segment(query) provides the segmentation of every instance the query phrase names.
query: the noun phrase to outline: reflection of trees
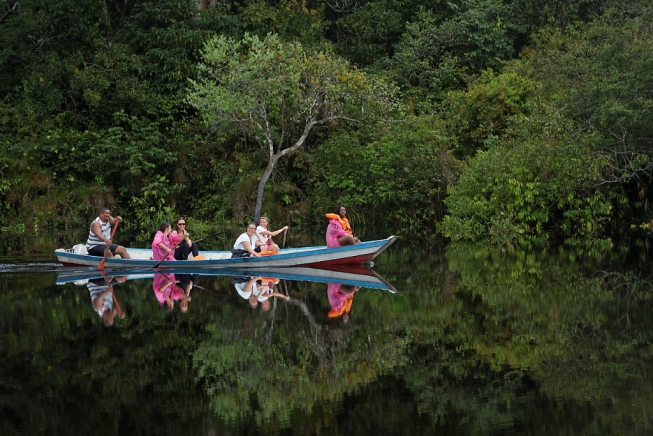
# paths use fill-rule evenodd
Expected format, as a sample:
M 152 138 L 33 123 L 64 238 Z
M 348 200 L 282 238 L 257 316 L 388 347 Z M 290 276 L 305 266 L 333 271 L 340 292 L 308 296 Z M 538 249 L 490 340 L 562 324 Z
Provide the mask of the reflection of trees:
M 0 415 L 0 434 L 160 434 L 203 433 L 205 424 L 201 419 L 207 412 L 202 395 L 193 382 L 193 371 L 189 355 L 195 348 L 195 341 L 201 339 L 202 330 L 178 314 L 166 317 L 151 293 L 151 282 L 126 283 L 115 287 L 121 296 L 121 303 L 128 316 L 108 330 L 93 310 L 87 287 L 52 285 L 52 275 L 40 275 L 41 281 L 23 274 L 24 283 L 15 282 L 0 293 Z M 208 299 L 205 308 L 195 307 L 195 320 L 202 320 L 213 308 Z
M 258 326 L 252 324 L 252 319 L 245 319 L 243 327 L 236 327 L 223 318 L 211 327 L 211 338 L 203 343 L 194 356 L 199 375 L 203 379 L 214 409 L 218 415 L 229 421 L 254 418 L 259 422 L 289 422 L 294 413 L 301 410 L 309 411 L 325 402 L 339 401 L 346 393 L 351 393 L 375 379 L 387 369 L 400 363 L 403 358 L 396 350 L 404 347 L 405 339 L 388 337 L 386 341 L 377 333 L 370 335 L 368 330 L 339 328 L 329 323 L 320 324 L 305 302 L 309 295 L 305 290 L 303 297 L 275 303 L 279 306 L 273 309 Z M 326 301 L 325 289 L 310 285 Z M 281 310 L 285 311 L 285 322 L 280 322 L 276 318 Z
M 618 422 L 630 414 L 630 407 L 649 409 L 653 404 L 653 397 L 645 387 L 651 383 L 650 365 L 652 332 L 650 319 L 651 301 L 649 280 L 638 273 L 608 272 L 607 265 L 591 268 L 598 263 L 574 252 L 560 252 L 558 256 L 519 253 L 503 254 L 494 249 L 481 250 L 478 246 L 473 250 L 449 251 L 450 267 L 461 273 L 458 297 L 464 301 L 467 314 L 458 327 L 468 332 L 457 344 L 468 356 L 465 366 L 471 361 L 483 362 L 495 371 L 516 374 L 536 382 L 540 393 L 551 399 L 562 399 L 566 407 L 589 402 L 598 410 L 610 409 L 600 420 L 611 429 L 619 428 Z M 640 416 L 636 426 L 651 425 L 650 418 Z
M 324 284 L 290 284 L 291 301 L 275 300 L 269 312 L 253 310 L 240 298 L 223 299 L 208 292 L 195 292 L 188 314 L 164 315 L 151 292 L 151 281 L 117 286 L 127 318 L 107 330 L 92 309 L 87 290 L 71 286 L 56 287 L 35 277 L 6 286 L 0 276 L 0 435 L 21 423 L 21 434 L 63 433 L 62 428 L 77 432 L 163 434 L 202 433 L 215 422 L 227 429 L 251 425 L 251 433 L 261 432 L 263 426 L 271 433 L 290 428 L 297 433 L 344 434 L 372 433 L 449 434 L 497 434 L 513 432 L 535 434 L 645 434 L 650 427 L 652 338 L 650 276 L 623 266 L 623 252 L 609 259 L 562 250 L 556 254 L 507 252 L 477 246 L 472 249 L 450 248 L 444 263 L 436 255 L 420 265 L 421 254 L 394 252 L 391 264 L 381 265 L 379 271 L 402 291 L 397 294 L 365 289 L 357 294 L 348 325 L 327 318 L 328 304 Z M 232 286 L 228 279 L 202 280 L 202 286 L 222 292 Z M 96 422 L 107 422 L 106 428 L 96 428 Z

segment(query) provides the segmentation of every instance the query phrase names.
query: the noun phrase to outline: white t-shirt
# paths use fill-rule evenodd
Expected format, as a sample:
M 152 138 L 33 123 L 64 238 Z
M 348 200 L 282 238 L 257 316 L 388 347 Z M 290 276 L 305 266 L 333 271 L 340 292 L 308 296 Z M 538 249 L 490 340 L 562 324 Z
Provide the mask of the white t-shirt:
M 268 240 L 270 237 L 271 236 L 263 234 L 261 233 L 268 230 L 262 227 L 263 226 L 258 226 L 256 230 L 256 231 L 260 236 L 260 237 L 265 244 L 267 245 Z
M 246 234 L 248 233 L 242 233 L 235 242 L 233 248 L 236 249 L 246 250 L 242 243 L 246 241 L 250 242 L 252 250 L 256 247 L 255 242 L 258 238 L 256 234 L 254 234 L 251 238 Z
M 238 294 L 244 299 L 248 300 L 252 294 L 253 292 L 255 296 L 259 296 L 259 291 L 256 285 L 256 283 L 252 284 L 251 288 L 253 289 L 248 292 L 244 290 L 245 285 L 246 287 L 247 282 L 241 282 L 243 283 L 234 284 L 235 287 Z

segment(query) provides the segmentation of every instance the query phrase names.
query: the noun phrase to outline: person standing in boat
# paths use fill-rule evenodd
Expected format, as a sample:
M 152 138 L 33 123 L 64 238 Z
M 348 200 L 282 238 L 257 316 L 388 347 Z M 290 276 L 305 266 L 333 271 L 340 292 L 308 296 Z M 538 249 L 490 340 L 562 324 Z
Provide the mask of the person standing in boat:
M 186 228 L 186 221 L 185 217 L 181 216 L 174 221 L 174 228 L 171 233 L 172 235 L 178 234 L 184 237 L 185 240 L 175 249 L 174 256 L 175 260 L 187 260 L 191 252 L 194 258 L 199 257 L 199 251 L 197 243 L 191 241 L 190 236 Z M 201 260 L 200 258 L 195 260 Z
M 260 240 L 266 251 L 274 251 L 275 253 L 279 251 L 279 246 L 272 241 L 272 237 L 277 235 L 284 231 L 288 231 L 288 226 L 284 226 L 284 227 L 276 231 L 269 231 L 268 228 L 269 220 L 266 215 L 261 216 L 259 221 L 259 225 L 256 230 L 260 236 Z
M 174 256 L 175 247 L 183 237 L 179 234 L 171 234 L 171 227 L 169 222 L 164 222 L 160 224 L 159 230 L 156 233 L 152 243 L 153 259 L 158 261 L 161 260 L 172 261 L 176 260 Z
M 256 246 L 256 241 L 261 242 L 257 233 L 256 232 L 256 224 L 252 221 L 248 226 L 247 231 L 239 236 L 235 242 L 232 250 L 232 258 L 256 256 L 254 257 L 261 257 L 261 246 Z
M 348 232 L 344 229 L 340 219 L 342 217 L 346 218 L 346 210 L 343 206 L 339 206 L 336 210 L 339 211 L 339 215 L 333 214 L 326 214 L 326 217 L 329 218 L 329 224 L 326 233 L 326 244 L 328 248 L 336 248 L 342 246 L 353 245 L 361 242 L 358 238 Z M 348 220 L 346 222 L 348 226 Z
M 88 238 L 86 245 L 86 249 L 89 255 L 96 256 L 103 256 L 108 246 L 112 255 L 118 254 L 124 259 L 130 259 L 130 256 L 127 252 L 125 247 L 112 243 L 111 236 L 112 225 L 123 219 L 119 216 L 112 218 L 110 209 L 106 207 L 102 207 L 99 211 L 98 217 L 91 223 Z

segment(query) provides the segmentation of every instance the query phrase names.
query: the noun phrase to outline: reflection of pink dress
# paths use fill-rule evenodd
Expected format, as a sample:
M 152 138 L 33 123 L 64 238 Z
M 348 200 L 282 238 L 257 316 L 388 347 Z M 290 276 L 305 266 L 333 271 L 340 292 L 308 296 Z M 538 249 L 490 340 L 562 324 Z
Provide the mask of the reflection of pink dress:
M 326 244 L 328 248 L 332 248 L 341 247 L 337 239 L 340 237 L 349 235 L 343 230 L 341 223 L 336 219 L 330 219 L 329 222 L 326 233 Z
M 153 259 L 156 260 L 160 260 L 165 259 L 174 261 L 174 249 L 175 245 L 179 242 L 180 236 L 179 234 L 171 234 L 167 237 L 159 230 L 156 234 L 152 243 Z M 169 253 L 157 245 L 162 242 L 166 246 L 172 250 L 172 253 Z
M 332 311 L 336 312 L 341 310 L 343 304 L 348 297 L 348 295 L 339 292 L 339 288 L 343 285 L 339 283 L 329 283 L 327 290 L 329 303 L 331 306 Z
M 174 300 L 179 300 L 184 296 L 183 292 L 175 283 L 176 279 L 174 274 L 161 274 L 157 273 L 154 277 L 153 284 L 153 289 L 157 299 L 160 304 L 164 304 L 167 297 L 170 297 Z M 169 282 L 173 283 L 166 287 Z

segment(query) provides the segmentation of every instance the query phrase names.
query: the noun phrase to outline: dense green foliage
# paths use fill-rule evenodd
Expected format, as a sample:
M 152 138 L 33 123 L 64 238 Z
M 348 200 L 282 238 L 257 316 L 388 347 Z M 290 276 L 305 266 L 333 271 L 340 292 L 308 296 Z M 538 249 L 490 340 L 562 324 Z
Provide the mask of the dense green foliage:
M 457 2 L 372 0 L 219 2 L 191 0 L 77 2 L 28 0 L 13 8 L 14 2 L 3 2 L 0 27 L 0 215 L 7 224 L 86 226 L 98 205 L 109 205 L 126 218 L 123 229 L 144 237 L 163 220 L 182 213 L 213 227 L 234 228 L 261 212 L 306 231 L 324 227 L 323 215 L 340 202 L 349 206 L 358 234 L 397 234 L 430 239 L 439 231 L 450 238 L 514 243 L 544 241 L 552 236 L 603 235 L 648 221 L 651 162 L 652 5 L 650 0 L 558 2 L 469 0 Z M 399 110 L 371 111 L 365 105 L 393 95 Z M 301 148 L 277 162 L 282 150 L 301 142 Z M 218 61 L 209 54 L 216 49 L 231 57 L 228 62 Z M 357 102 L 366 117 L 352 116 L 351 103 Z M 224 124 L 247 114 L 253 123 Z M 210 83 L 223 91 L 212 101 Z M 304 129 L 313 120 L 324 121 L 319 128 Z M 270 125 L 257 129 L 263 119 Z M 309 112 L 318 106 L 326 112 Z

